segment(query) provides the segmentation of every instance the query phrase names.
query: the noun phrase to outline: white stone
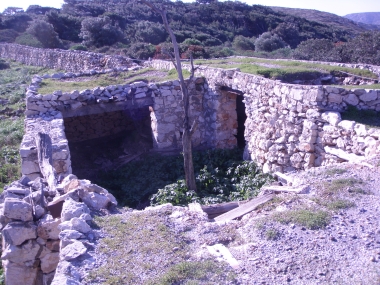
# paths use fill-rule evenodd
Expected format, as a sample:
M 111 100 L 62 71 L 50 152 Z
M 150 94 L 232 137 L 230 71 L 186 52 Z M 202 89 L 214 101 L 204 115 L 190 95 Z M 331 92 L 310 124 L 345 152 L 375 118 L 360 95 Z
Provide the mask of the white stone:
M 81 219 L 77 217 L 75 217 L 70 220 L 71 221 L 66 221 L 60 224 L 59 227 L 62 230 L 75 230 L 82 233 L 87 233 L 92 230 L 91 229 L 90 227 L 86 222 L 86 221 Z
M 338 123 L 341 122 L 341 116 L 339 112 L 328 111 L 323 113 L 322 114 L 321 116 L 323 120 L 327 121 L 330 125 L 335 126 L 337 126 Z
M 328 96 L 328 101 L 332 103 L 338 103 L 338 104 L 342 103 L 342 96 L 340 94 L 330 93 Z
M 21 166 L 22 174 L 26 175 L 34 173 L 38 173 L 40 172 L 40 168 L 39 168 L 38 164 L 33 161 L 31 161 L 23 160 Z
M 86 253 L 87 250 L 83 243 L 75 240 L 74 242 L 70 244 L 63 248 L 61 252 L 61 259 L 64 260 L 68 261 L 76 258 Z
M 32 221 L 33 219 L 32 210 L 32 206 L 28 203 L 27 202 L 12 198 L 6 198 L 4 204 L 4 216 L 5 216 L 10 219 L 25 221 Z
M 54 219 L 51 215 L 47 215 L 41 219 L 39 223 L 37 228 L 37 232 L 38 236 L 46 240 L 51 239 L 56 240 L 54 239 L 58 239 L 58 238 L 60 231 L 59 227 L 58 227 L 62 220 L 58 219 Z
M 356 123 L 355 121 L 342 120 L 338 125 L 338 127 L 340 127 L 344 129 L 345 130 L 349 131 L 353 131 L 354 129 L 354 127 Z
M 37 227 L 32 223 L 14 222 L 12 222 L 7 224 L 7 225 L 2 231 L 3 236 L 6 242 L 13 245 L 20 245 L 26 241 L 27 240 L 33 239 L 37 238 Z
M 39 244 L 34 240 L 30 240 L 20 246 L 10 245 L 8 245 L 5 249 L 1 257 L 4 260 L 9 260 L 9 261 L 21 264 L 28 261 L 33 261 L 36 259 L 41 258 L 46 255 L 49 251 L 43 246 Z
M 61 217 L 62 222 L 68 221 L 75 217 L 79 217 L 83 214 L 90 214 L 90 211 L 86 204 L 78 202 L 76 202 L 70 198 L 69 198 L 64 202 L 62 210 Z
M 37 274 L 39 270 L 38 267 L 32 267 L 21 264 L 14 263 L 6 260 L 3 260 L 3 266 L 5 269 L 4 275 L 6 282 L 7 285 L 20 285 L 35 284 L 35 282 L 37 278 Z
M 98 210 L 107 208 L 110 202 L 110 200 L 106 195 L 102 195 L 94 192 L 88 192 L 86 190 L 81 198 L 83 201 L 87 206 L 96 210 Z
M 354 127 L 355 132 L 358 136 L 362 136 L 363 137 L 367 135 L 367 133 L 366 126 L 362 124 L 356 124 Z

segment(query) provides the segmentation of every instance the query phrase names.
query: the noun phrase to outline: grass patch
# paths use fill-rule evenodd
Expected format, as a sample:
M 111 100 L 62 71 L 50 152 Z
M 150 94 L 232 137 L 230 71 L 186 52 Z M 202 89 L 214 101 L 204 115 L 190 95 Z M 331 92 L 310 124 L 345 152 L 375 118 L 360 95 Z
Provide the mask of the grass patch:
M 346 169 L 338 168 L 330 168 L 325 171 L 325 175 L 330 176 L 339 175 L 347 172 L 347 170 Z
M 333 66 L 321 64 L 294 61 L 253 58 L 227 58 L 229 59 L 213 60 L 196 60 L 195 64 L 207 65 L 212 67 L 225 68 L 239 68 L 243 72 L 257 75 L 273 79 L 279 79 L 284 81 L 305 80 L 309 80 L 317 78 L 323 74 L 341 75 L 340 71 L 350 73 L 356 75 L 373 79 L 378 79 L 377 75 L 369 71 L 356 68 L 350 68 Z
M 330 215 L 328 212 L 320 210 L 307 210 L 301 209 L 303 210 L 297 210 L 278 213 L 273 216 L 274 220 L 284 224 L 293 223 L 300 225 L 313 230 L 324 228 L 328 225 L 331 219 Z
M 60 89 L 63 92 L 70 92 L 76 90 L 82 91 L 80 90 L 92 89 L 96 87 L 104 87 L 112 85 L 124 84 L 128 84 L 139 81 L 150 82 L 159 82 L 178 79 L 178 75 L 174 69 L 167 72 L 159 71 L 152 68 L 146 68 L 135 71 L 101 74 L 88 77 L 81 77 L 80 80 L 63 80 L 45 79 L 41 84 L 41 88 L 37 91 L 43 95 L 50 94 Z M 184 77 L 190 76 L 189 71 L 183 70 Z
M 221 276 L 222 275 L 226 275 L 224 279 L 227 281 L 235 281 L 235 274 L 232 272 L 224 273 L 225 268 L 215 261 L 211 260 L 207 260 L 205 261 L 185 261 L 178 264 L 170 268 L 162 277 L 157 280 L 153 281 L 148 284 L 153 285 L 161 285 L 184 284 L 215 284 L 213 280 L 215 275 Z
M 370 85 L 339 85 L 335 86 L 338 87 L 346 89 L 380 89 L 380 84 L 372 84 Z
M 95 217 L 94 222 L 96 227 L 101 229 L 107 236 L 99 241 L 98 247 L 105 261 L 103 265 L 89 273 L 85 281 L 89 283 L 116 285 L 117 284 L 191 284 L 185 282 L 200 282 L 210 280 L 216 275 L 220 278 L 227 278 L 231 276 L 231 270 L 225 265 L 217 264 L 210 260 L 200 261 L 190 260 L 190 248 L 189 243 L 178 230 L 170 227 L 167 216 L 171 214 L 171 210 L 163 209 L 153 212 L 128 213 L 115 216 Z
M 350 208 L 355 206 L 355 203 L 348 200 L 340 199 L 338 200 L 327 203 L 327 208 L 331 210 L 336 211 Z
M 380 121 L 379 112 L 377 112 L 373 110 L 358 110 L 356 107 L 352 106 L 348 106 L 347 110 L 346 111 L 341 113 L 342 120 L 349 120 L 357 122 L 365 125 L 370 128 L 372 127 L 379 128 L 380 126 Z
M 339 178 L 341 179 L 336 179 L 330 182 L 324 182 L 324 193 L 327 194 L 336 194 L 338 191 L 343 190 L 348 187 L 363 183 L 363 181 L 355 178 Z

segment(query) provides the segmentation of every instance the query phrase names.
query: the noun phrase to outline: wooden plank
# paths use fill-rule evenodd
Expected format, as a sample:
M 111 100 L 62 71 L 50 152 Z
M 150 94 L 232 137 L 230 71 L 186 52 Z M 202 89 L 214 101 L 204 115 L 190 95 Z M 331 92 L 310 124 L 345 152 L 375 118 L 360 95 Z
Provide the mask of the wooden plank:
M 223 222 L 235 219 L 240 217 L 254 210 L 259 206 L 267 202 L 272 199 L 275 195 L 276 194 L 268 194 L 261 196 L 254 199 L 244 204 L 239 207 L 228 212 L 215 218 L 214 220 L 218 222 Z
M 219 215 L 223 214 L 236 208 L 239 207 L 239 202 L 227 202 L 229 203 L 216 204 L 210 205 L 204 206 L 206 205 L 202 205 L 202 210 L 206 213 L 207 213 L 209 218 L 212 219 Z
M 41 173 L 46 180 L 51 191 L 56 191 L 57 181 L 57 177 L 56 172 L 52 165 L 52 143 L 51 139 L 49 135 L 44 133 L 39 133 L 36 137 L 36 142 L 38 157 L 38 161 Z
M 296 194 L 307 193 L 309 189 L 309 186 L 301 186 L 297 188 L 292 187 L 288 186 L 280 186 L 275 185 L 271 186 L 267 186 L 262 188 L 261 190 L 264 191 L 281 192 L 294 193 Z

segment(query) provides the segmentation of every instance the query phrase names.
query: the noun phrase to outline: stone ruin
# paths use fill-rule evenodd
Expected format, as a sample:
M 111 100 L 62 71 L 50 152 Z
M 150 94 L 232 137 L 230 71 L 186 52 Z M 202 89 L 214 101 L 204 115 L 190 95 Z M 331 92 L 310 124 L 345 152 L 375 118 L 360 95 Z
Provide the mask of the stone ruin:
M 142 82 L 104 87 L 66 93 L 59 91 L 46 95 L 38 95 L 38 88 L 44 78 L 35 75 L 26 94 L 26 108 L 25 133 L 20 150 L 22 161 L 22 178 L 8 186 L 1 196 L 0 215 L 3 237 L 3 262 L 7 284 L 80 284 L 84 273 L 79 269 L 90 267 L 94 262 L 90 252 L 93 246 L 94 236 L 89 225 L 91 213 L 117 205 L 115 198 L 105 189 L 85 179 L 74 175 L 80 173 L 75 161 L 82 160 L 79 155 L 84 152 L 82 143 L 92 140 L 113 139 L 122 134 L 134 132 L 143 137 L 149 136 L 145 145 L 147 150 L 162 152 L 179 151 L 181 147 L 183 114 L 179 82 L 175 80 L 156 84 Z M 198 127 L 193 137 L 194 148 L 232 148 L 238 145 L 245 148 L 244 158 L 255 161 L 267 172 L 290 172 L 343 161 L 362 163 L 380 153 L 380 131 L 355 122 L 342 120 L 340 114 L 350 105 L 362 109 L 380 111 L 380 91 L 362 89 L 350 90 L 328 86 L 307 86 L 287 84 L 240 72 L 234 69 L 201 68 L 196 71 L 197 78 L 187 82 L 190 90 L 190 108 L 191 120 L 198 120 Z M 145 63 L 155 68 L 168 70 L 172 68 L 171 63 L 163 61 L 152 61 Z

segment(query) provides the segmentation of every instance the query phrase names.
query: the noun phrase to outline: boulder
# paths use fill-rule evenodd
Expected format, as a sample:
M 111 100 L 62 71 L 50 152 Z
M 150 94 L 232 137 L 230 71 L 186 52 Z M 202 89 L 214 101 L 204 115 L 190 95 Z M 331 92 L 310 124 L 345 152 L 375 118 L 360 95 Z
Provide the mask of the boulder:
M 83 214 L 90 214 L 90 211 L 86 204 L 74 201 L 73 199 L 69 198 L 67 198 L 63 205 L 61 216 L 61 218 L 62 222 L 69 221 L 73 218 L 75 217 L 79 217 Z
M 21 246 L 9 245 L 5 248 L 1 257 L 4 260 L 9 260 L 9 261 L 21 264 L 28 261 L 33 261 L 36 259 L 44 257 L 49 251 L 44 247 L 39 244 L 34 240 L 29 240 Z
M 82 242 L 76 241 L 74 241 L 74 242 L 66 246 L 66 247 L 62 249 L 61 254 L 61 259 L 65 260 L 67 261 L 72 260 L 86 253 L 87 251 L 86 247 L 84 246 Z
M 21 222 L 11 222 L 7 224 L 7 226 L 3 229 L 2 233 L 6 243 L 14 245 L 20 245 L 26 241 L 27 240 L 33 239 L 37 238 L 37 227 L 31 222 L 27 223 Z
M 35 280 L 37 279 L 37 275 L 39 270 L 38 267 L 31 267 L 20 264 L 15 263 L 5 260 L 7 261 L 3 261 L 3 265 L 5 269 L 5 273 L 4 275 L 6 282 L 7 285 L 34 284 L 35 284 Z
M 84 238 L 84 235 L 81 233 L 75 230 L 67 229 L 63 230 L 62 230 L 59 235 L 59 239 L 62 240 L 66 241 L 69 240 L 73 240 L 77 239 Z
M 62 230 L 74 230 L 83 233 L 87 233 L 92 230 L 91 229 L 89 225 L 87 224 L 85 220 L 75 217 L 69 221 L 66 221 L 60 224 L 59 227 Z
M 98 210 L 107 208 L 111 201 L 110 200 L 107 196 L 99 194 L 95 192 L 90 192 L 84 191 L 82 196 L 81 197 L 84 203 L 91 208 L 95 210 Z
M 32 206 L 28 203 L 24 201 L 12 198 L 6 198 L 4 202 L 4 216 L 5 216 L 10 219 L 25 221 L 32 221 L 33 219 L 32 210 Z
M 322 113 L 322 115 L 321 116 L 323 120 L 327 121 L 330 125 L 335 126 L 337 126 L 341 121 L 341 116 L 339 112 L 336 112 L 329 111 Z

